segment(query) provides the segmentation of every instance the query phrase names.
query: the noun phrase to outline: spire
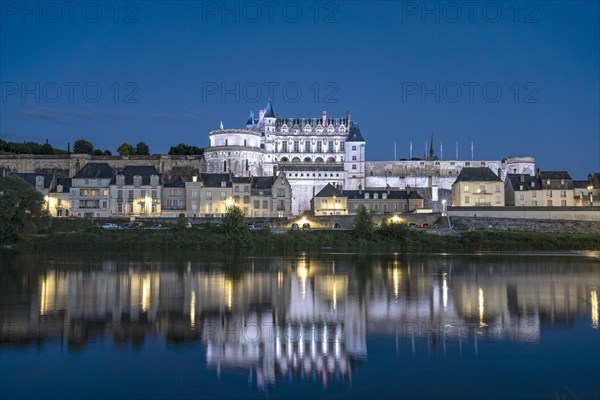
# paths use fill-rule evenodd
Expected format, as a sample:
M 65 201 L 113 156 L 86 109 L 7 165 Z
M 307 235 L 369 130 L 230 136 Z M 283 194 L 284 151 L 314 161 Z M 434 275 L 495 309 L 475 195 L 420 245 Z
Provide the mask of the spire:
M 267 104 L 264 116 L 266 118 L 276 118 L 274 113 L 272 104 L 270 99 L 269 99 Z
M 222 120 L 220 123 L 220 130 L 223 130 L 224 128 Z
M 429 153 L 429 159 L 432 160 L 434 159 L 434 148 L 433 133 L 431 133 L 431 139 Z
M 254 120 L 254 114 L 252 110 L 251 110 L 249 115 L 249 119 L 247 121 L 246 125 L 254 125 L 255 121 Z

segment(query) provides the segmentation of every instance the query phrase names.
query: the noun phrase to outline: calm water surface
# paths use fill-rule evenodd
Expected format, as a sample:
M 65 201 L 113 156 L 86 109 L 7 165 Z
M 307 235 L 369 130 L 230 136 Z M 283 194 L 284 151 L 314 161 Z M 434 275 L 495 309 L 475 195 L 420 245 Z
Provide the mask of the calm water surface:
M 99 254 L 47 256 L 16 254 L 0 254 L 0 398 L 24 398 L 354 398 L 523 398 L 596 399 L 600 397 L 600 350 L 599 315 L 600 268 L 598 258 L 546 256 L 449 256 L 328 254 L 287 257 L 237 257 L 215 254 L 146 254 L 134 255 Z

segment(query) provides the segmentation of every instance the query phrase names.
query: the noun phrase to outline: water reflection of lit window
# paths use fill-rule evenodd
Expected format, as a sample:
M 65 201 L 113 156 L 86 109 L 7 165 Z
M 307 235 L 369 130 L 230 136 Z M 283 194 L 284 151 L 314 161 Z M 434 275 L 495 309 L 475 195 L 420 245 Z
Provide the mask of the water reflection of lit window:
M 448 291 L 447 278 L 447 274 L 445 273 L 443 274 L 442 291 L 442 296 L 443 306 L 444 310 L 446 310 L 448 305 Z
M 141 304 L 142 310 L 143 312 L 147 312 L 149 308 L 150 300 L 150 282 L 149 277 L 145 276 L 143 279 L 142 284 L 142 293 Z
M 308 271 L 303 260 L 301 263 L 298 268 L 297 271 L 297 275 L 301 278 L 302 294 L 302 299 L 306 299 L 306 285 L 308 273 Z
M 191 291 L 190 310 L 190 323 L 192 328 L 196 327 L 195 326 L 195 322 L 196 300 L 196 295 L 195 291 Z
M 598 300 L 597 291 L 595 288 L 591 290 L 590 298 L 591 306 L 591 315 L 592 325 L 594 329 L 598 329 L 599 325 L 599 317 L 598 306 L 599 308 Z
M 483 320 L 484 316 L 484 309 L 485 311 L 484 304 L 484 297 L 483 290 L 480 286 L 479 289 L 479 312 L 480 326 L 483 327 L 487 326 L 484 322 Z
M 397 301 L 399 294 L 399 281 L 400 279 L 399 272 L 398 268 L 394 268 L 393 271 L 393 276 L 394 296 Z
M 232 310 L 232 281 L 229 279 L 225 279 L 225 284 L 226 305 L 226 306 L 228 310 Z

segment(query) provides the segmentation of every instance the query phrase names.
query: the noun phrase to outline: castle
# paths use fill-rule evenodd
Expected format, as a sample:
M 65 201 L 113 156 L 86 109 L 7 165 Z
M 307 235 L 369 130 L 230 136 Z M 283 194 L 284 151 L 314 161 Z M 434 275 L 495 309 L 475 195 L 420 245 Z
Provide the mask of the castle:
M 430 205 L 435 208 L 439 190 L 449 190 L 463 167 L 488 167 L 502 179 L 509 173 L 533 175 L 535 171 L 534 159 L 530 157 L 509 157 L 502 160 L 487 160 L 479 161 L 441 160 L 435 155 L 432 142 L 429 155 L 420 160 L 396 161 L 366 161 L 366 142 L 357 123 L 351 120 L 350 113 L 338 118 L 330 118 L 324 110 L 320 118 L 286 118 L 276 116 L 271 100 L 264 109 L 260 110 L 257 119 L 252 112 L 244 128 L 234 129 L 220 129 L 209 132 L 209 145 L 204 154 L 205 168 L 207 173 L 231 173 L 237 176 L 276 176 L 280 171 L 284 172 L 292 187 L 292 213 L 297 215 L 310 208 L 310 200 L 329 183 L 338 188 L 346 190 L 377 189 L 424 189 L 430 200 Z
M 176 156 L 164 155 L 142 156 L 93 156 L 85 154 L 53 155 L 0 155 L 0 170 L 3 175 L 14 173 L 50 173 L 57 178 L 73 178 L 89 163 L 105 163 L 118 174 L 127 167 L 154 167 L 165 189 L 174 183 L 192 183 L 192 176 L 200 174 L 226 174 L 233 177 L 248 178 L 284 176 L 291 189 L 291 215 L 299 215 L 311 208 L 311 200 L 328 184 L 339 190 L 396 190 L 417 191 L 424 200 L 424 207 L 441 211 L 441 199 L 451 204 L 450 190 L 463 167 L 488 167 L 504 181 L 507 174 L 523 174 L 533 176 L 536 170 L 533 157 L 508 157 L 501 160 L 443 160 L 436 156 L 432 142 L 428 153 L 421 159 L 382 161 L 366 161 L 366 141 L 357 123 L 351 120 L 350 113 L 338 118 L 330 118 L 324 110 L 319 118 L 290 118 L 278 117 L 270 100 L 264 109 L 260 110 L 256 119 L 252 112 L 244 127 L 235 129 L 218 129 L 209 132 L 209 145 L 202 156 Z M 177 198 L 178 204 L 188 200 Z

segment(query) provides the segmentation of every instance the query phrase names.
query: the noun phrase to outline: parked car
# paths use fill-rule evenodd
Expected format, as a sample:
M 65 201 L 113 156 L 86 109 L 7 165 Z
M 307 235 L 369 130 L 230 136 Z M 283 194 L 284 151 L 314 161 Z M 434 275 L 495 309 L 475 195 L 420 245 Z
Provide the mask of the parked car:
M 293 223 L 291 226 L 291 230 L 295 231 L 299 230 L 299 225 L 297 223 Z
M 418 227 L 419 226 L 415 223 L 410 223 L 409 225 L 409 229 L 414 230 L 416 230 Z
M 143 223 L 141 222 L 135 222 L 131 223 L 131 228 L 134 229 L 141 229 L 143 227 Z
M 246 226 L 249 229 L 254 229 L 255 227 L 254 223 L 247 223 Z
M 310 230 L 311 227 L 309 223 L 305 223 L 302 225 L 302 229 L 305 230 Z
M 429 228 L 429 224 L 427 223 L 422 223 L 420 226 L 420 228 L 424 229 L 428 229 Z
M 160 224 L 153 224 L 149 229 L 153 230 L 157 230 L 162 228 L 162 225 Z
M 120 229 L 129 229 L 131 228 L 131 224 L 129 223 L 125 223 L 121 225 L 117 228 Z
M 104 229 L 118 229 L 119 227 L 119 226 L 113 223 L 106 223 L 101 226 Z

